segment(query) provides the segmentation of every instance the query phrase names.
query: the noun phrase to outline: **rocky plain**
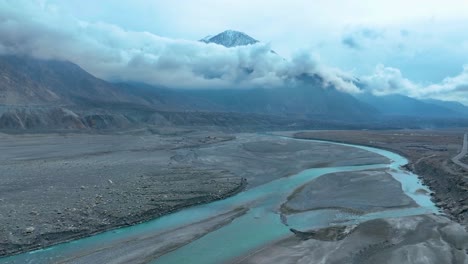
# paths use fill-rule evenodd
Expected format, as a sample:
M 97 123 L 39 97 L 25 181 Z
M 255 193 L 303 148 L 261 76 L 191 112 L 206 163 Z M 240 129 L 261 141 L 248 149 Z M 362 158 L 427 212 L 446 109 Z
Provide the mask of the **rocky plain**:
M 354 164 L 366 164 L 384 159 L 358 150 L 348 153 L 345 148 L 330 147 L 326 144 L 306 144 L 292 141 L 280 140 L 272 136 L 256 134 L 229 134 L 213 131 L 196 131 L 184 129 L 172 129 L 155 134 L 146 130 L 131 131 L 121 134 L 78 134 L 74 133 L 58 134 L 0 134 L 0 169 L 1 173 L 0 200 L 0 255 L 7 255 L 45 247 L 50 245 L 149 220 L 185 207 L 225 198 L 246 189 L 314 167 Z

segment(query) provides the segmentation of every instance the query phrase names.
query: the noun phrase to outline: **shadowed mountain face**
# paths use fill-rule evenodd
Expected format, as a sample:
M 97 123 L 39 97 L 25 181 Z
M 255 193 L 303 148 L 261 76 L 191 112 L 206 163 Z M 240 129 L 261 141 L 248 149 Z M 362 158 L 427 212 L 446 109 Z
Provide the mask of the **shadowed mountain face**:
M 75 64 L 63 61 L 43 60 L 20 56 L 0 56 L 0 129 L 39 129 L 43 130 L 54 129 L 114 128 L 122 128 L 130 125 L 130 121 L 119 112 L 101 109 L 95 105 L 118 104 L 131 104 L 144 105 L 145 101 L 125 93 L 118 89 L 112 84 L 97 78 L 88 73 Z
M 231 30 L 227 30 L 214 36 L 208 36 L 200 40 L 201 41 L 207 43 L 216 43 L 214 44 L 222 45 L 229 48 L 232 47 L 238 46 L 242 46 L 254 44 L 259 42 L 259 41 L 253 38 L 242 32 Z
M 133 98 L 117 89 L 111 84 L 95 77 L 85 71 L 75 64 L 70 62 L 49 60 L 40 60 L 29 57 L 11 56 L 0 56 L 0 105 L 44 105 L 48 106 L 55 105 L 83 105 L 83 100 L 92 101 L 117 102 L 134 102 L 143 103 L 136 98 Z
M 338 91 L 333 88 L 323 88 L 318 80 L 313 82 L 309 81 L 296 86 L 267 89 L 234 89 L 212 90 L 177 90 L 167 89 L 138 84 L 119 84 L 125 91 L 141 98 L 146 98 L 149 102 L 157 104 L 160 109 L 169 110 L 177 109 L 186 111 L 188 110 L 224 112 L 252 113 L 306 119 L 326 119 L 354 121 L 364 120 L 376 117 L 377 111 L 372 107 L 355 99 L 351 95 Z
M 454 111 L 464 115 L 464 116 L 468 116 L 468 107 L 458 102 L 448 101 L 444 101 L 432 99 L 423 100 L 424 102 L 443 107 L 452 111 Z
M 405 96 L 396 94 L 395 95 L 377 96 L 369 94 L 361 94 L 356 96 L 359 100 L 372 106 L 380 111 L 380 113 L 386 116 L 419 117 L 428 118 L 460 118 L 465 116 L 468 111 L 468 107 L 452 102 L 447 102 L 436 100 L 419 100 Z

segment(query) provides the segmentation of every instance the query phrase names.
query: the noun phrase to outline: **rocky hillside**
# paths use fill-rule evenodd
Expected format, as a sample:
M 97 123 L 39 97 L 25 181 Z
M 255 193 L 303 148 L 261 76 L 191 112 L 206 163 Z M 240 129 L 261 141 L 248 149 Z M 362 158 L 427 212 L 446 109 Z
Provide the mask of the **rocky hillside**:
M 20 56 L 0 56 L 0 105 L 26 105 L 28 106 L 41 105 L 49 106 L 54 105 L 82 105 L 87 101 L 122 102 L 133 102 L 144 103 L 136 98 L 133 98 L 117 89 L 111 84 L 95 77 L 85 71 L 77 65 L 70 62 L 50 60 L 43 60 Z

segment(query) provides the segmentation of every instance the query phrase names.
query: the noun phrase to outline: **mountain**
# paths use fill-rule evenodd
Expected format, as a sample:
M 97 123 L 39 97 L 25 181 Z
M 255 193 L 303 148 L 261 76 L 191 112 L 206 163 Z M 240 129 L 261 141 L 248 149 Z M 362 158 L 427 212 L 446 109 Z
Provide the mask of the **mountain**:
M 466 116 L 468 116 L 468 106 L 466 106 L 458 102 L 450 101 L 445 101 L 433 99 L 425 99 L 424 102 L 440 106 L 453 111 L 457 112 Z
M 140 101 L 136 98 L 131 98 L 126 94 L 115 88 L 112 84 L 97 78 L 85 71 L 77 65 L 68 61 L 44 60 L 23 56 L 0 56 L 0 105 L 26 105 L 30 106 L 39 105 L 83 105 L 84 101 L 123 102 L 131 102 Z
M 380 111 L 380 113 L 386 116 L 416 117 L 423 118 L 444 118 L 448 117 L 457 118 L 462 116 L 462 113 L 449 108 L 441 104 L 437 104 L 427 101 L 423 101 L 406 96 L 397 94 L 381 96 L 376 96 L 369 93 L 361 94 L 356 96 L 357 99 L 372 106 Z
M 259 42 L 259 41 L 242 32 L 231 30 L 227 30 L 214 36 L 208 36 L 200 40 L 201 41 L 207 43 L 213 43 L 224 46 L 230 48 L 230 47 L 243 46 L 254 44 Z
M 288 126 L 292 124 L 306 123 L 314 119 L 313 128 L 326 123 L 342 120 L 361 120 L 369 118 L 375 110 L 352 97 L 333 88 L 323 89 L 320 77 L 303 77 L 299 86 L 274 89 L 257 89 L 191 90 L 171 89 L 143 84 L 129 83 L 113 84 L 95 77 L 71 62 L 52 60 L 43 60 L 22 56 L 0 56 L 0 128 L 5 129 L 111 129 L 145 125 L 167 126 L 172 124 L 183 125 L 207 125 L 254 126 L 264 128 L 274 126 Z
M 130 126 L 132 122 L 120 112 L 114 110 L 126 105 L 136 105 L 140 107 L 150 107 L 146 101 L 125 92 L 110 83 L 93 76 L 72 62 L 52 60 L 43 60 L 25 56 L 0 56 L 0 128 L 7 129 L 73 129 L 96 128 L 119 128 Z
M 218 112 L 251 113 L 303 119 L 355 121 L 372 119 L 376 117 L 378 111 L 367 104 L 361 102 L 349 94 L 339 91 L 333 87 L 322 88 L 323 80 L 317 76 L 304 76 L 299 79 L 300 84 L 292 86 L 273 88 L 229 89 L 201 89 L 195 90 L 169 89 L 161 87 L 154 87 L 143 84 L 119 84 L 118 86 L 134 96 L 143 98 L 161 110 L 171 110 Z
M 293 85 L 275 88 L 229 89 L 173 89 L 139 83 L 111 83 L 95 77 L 71 62 L 52 60 L 43 60 L 22 56 L 0 56 L 0 129 L 32 129 L 36 130 L 87 129 L 117 129 L 135 127 L 163 127 L 175 125 L 188 126 L 218 126 L 229 128 L 259 130 L 293 128 L 297 129 L 312 128 L 382 128 L 445 126 L 467 124 L 460 121 L 466 114 L 466 107 L 453 102 L 433 101 L 423 101 L 399 95 L 384 96 L 380 97 L 367 94 L 362 94 L 355 97 L 331 87 L 324 88 L 324 80 L 318 75 L 303 75 L 296 78 Z M 424 117 L 424 120 L 414 118 Z
M 459 116 L 455 111 L 436 105 L 401 96 L 375 97 L 366 98 L 363 96 L 356 98 L 333 87 L 323 88 L 323 79 L 317 75 L 304 75 L 297 78 L 294 85 L 275 88 L 231 89 L 200 89 L 194 90 L 174 89 L 138 83 L 123 83 L 115 84 L 96 78 L 72 62 L 49 60 L 43 60 L 20 56 L 0 56 L 0 129 L 34 129 L 39 130 L 62 129 L 118 129 L 139 126 L 153 126 L 162 127 L 174 125 L 193 126 L 216 126 L 244 128 L 259 130 L 270 128 L 347 128 L 372 127 L 374 123 L 379 127 L 386 127 L 390 124 L 381 117 L 391 115 L 415 115 L 452 117 Z M 397 119 L 392 127 L 416 125 L 408 120 Z

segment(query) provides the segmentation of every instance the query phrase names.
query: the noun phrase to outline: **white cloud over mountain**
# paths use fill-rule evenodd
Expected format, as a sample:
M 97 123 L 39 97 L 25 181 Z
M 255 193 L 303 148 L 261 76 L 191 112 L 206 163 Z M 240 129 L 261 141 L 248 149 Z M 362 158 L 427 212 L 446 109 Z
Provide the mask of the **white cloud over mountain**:
M 468 104 L 468 71 L 466 66 L 460 74 L 454 73 L 440 81 L 415 81 L 405 76 L 406 72 L 399 69 L 408 65 L 405 70 L 412 69 L 411 64 L 434 68 L 439 62 L 456 61 L 460 66 L 450 66 L 455 69 L 468 62 L 462 56 L 468 49 L 468 45 L 461 43 L 464 38 L 456 34 L 461 30 L 448 30 L 444 36 L 451 36 L 461 48 L 443 57 L 443 50 L 452 50 L 445 41 L 439 40 L 431 34 L 424 35 L 421 25 L 410 27 L 393 25 L 389 27 L 379 25 L 347 27 L 338 34 L 313 35 L 317 42 L 323 37 L 322 46 L 313 45 L 284 58 L 270 51 L 277 49 L 266 43 L 230 48 L 188 40 L 162 37 L 144 30 L 130 30 L 123 26 L 86 17 L 76 17 L 63 2 L 42 0 L 33 1 L 19 0 L 0 0 L 0 54 L 25 54 L 43 58 L 69 60 L 78 64 L 96 76 L 109 80 L 136 81 L 181 88 L 272 87 L 294 84 L 297 76 L 319 74 L 327 85 L 332 85 L 343 91 L 354 93 L 361 91 L 357 84 L 361 82 L 366 89 L 378 95 L 398 93 L 420 98 L 435 98 L 460 101 Z M 347 66 L 344 70 L 326 65 L 341 65 L 340 60 L 347 61 L 344 65 L 354 65 L 359 71 Z M 99 11 L 99 4 L 83 1 L 82 6 L 91 6 Z M 209 31 L 199 35 L 196 39 L 215 32 Z M 444 9 L 447 16 L 453 11 Z M 411 17 L 407 13 L 401 20 Z M 305 33 L 309 28 L 304 23 Z M 143 4 L 136 0 L 135 5 Z M 441 69 L 449 66 L 440 65 Z M 458 12 L 457 17 L 464 15 Z M 304 34 L 306 40 L 309 34 Z
M 79 20 L 69 15 L 61 13 L 59 8 L 44 1 L 35 2 L 2 0 L 0 6 L 0 52 L 10 54 L 26 54 L 41 58 L 52 58 L 72 61 L 99 77 L 110 80 L 120 80 L 145 82 L 178 88 L 272 87 L 290 84 L 301 74 L 320 74 L 327 84 L 334 85 L 339 89 L 354 93 L 358 89 L 351 83 L 341 78 L 337 70 L 330 70 L 321 65 L 306 53 L 299 53 L 290 60 L 286 60 L 271 51 L 269 44 L 259 44 L 229 48 L 213 44 L 207 44 L 196 41 L 180 40 L 161 37 L 151 33 L 125 30 L 118 26 L 100 22 L 92 23 Z
M 462 72 L 455 76 L 444 78 L 441 82 L 432 84 L 425 85 L 416 83 L 404 77 L 399 69 L 385 66 L 381 64 L 376 67 L 374 72 L 370 75 L 361 77 L 361 80 L 369 91 L 376 95 L 401 94 L 417 98 L 433 98 L 450 101 L 458 101 L 468 105 L 468 65 L 464 66 Z

